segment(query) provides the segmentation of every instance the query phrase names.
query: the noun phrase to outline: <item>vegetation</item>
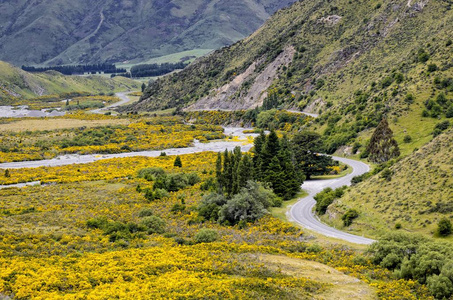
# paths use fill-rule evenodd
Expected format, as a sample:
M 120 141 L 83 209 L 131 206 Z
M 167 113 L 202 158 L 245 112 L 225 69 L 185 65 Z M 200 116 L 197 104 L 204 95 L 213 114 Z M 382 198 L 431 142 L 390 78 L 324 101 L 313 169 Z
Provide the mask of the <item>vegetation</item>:
M 347 187 L 346 186 L 333 190 L 330 188 L 325 189 L 321 192 L 317 194 L 314 198 L 317 202 L 315 208 L 316 212 L 321 215 L 325 214 L 327 210 L 328 207 L 332 204 L 334 200 L 342 197 Z
M 419 9 L 418 4 L 399 1 L 395 4 L 380 3 L 380 9 L 343 0 L 332 2 L 315 1 L 309 2 L 297 2 L 290 7 L 277 13 L 258 31 L 250 37 L 201 59 L 183 71 L 152 83 L 145 91 L 140 102 L 128 109 L 132 111 L 148 111 L 172 107 L 202 107 L 232 109 L 238 108 L 251 109 L 263 102 L 264 109 L 289 108 L 319 113 L 320 117 L 306 126 L 323 135 L 326 153 L 333 153 L 343 146 L 361 145 L 354 151 L 365 158 L 371 128 L 376 128 L 382 119 L 386 117 L 404 156 L 427 143 L 432 137 L 430 129 L 434 127 L 439 117 L 442 121 L 451 115 L 451 92 L 453 75 L 450 67 L 451 45 L 447 46 L 448 38 L 453 32 L 443 25 L 452 22 L 449 3 L 442 1 L 428 4 Z M 217 98 L 219 88 L 228 89 L 227 97 L 221 101 L 210 101 Z M 265 93 L 251 99 L 247 95 L 256 88 Z M 403 144 L 403 138 L 409 134 L 413 142 Z M 275 67 L 278 71 L 269 78 L 268 70 Z M 413 42 L 413 36 L 417 36 L 417 43 Z M 287 58 L 283 63 L 281 55 Z
M 382 266 L 391 270 L 396 270 L 396 275 L 401 278 L 417 280 L 421 283 L 426 283 L 429 290 L 436 299 L 450 298 L 453 293 L 453 279 L 451 275 L 453 264 L 453 254 L 450 244 L 446 243 L 429 241 L 419 236 L 398 233 L 396 234 L 390 234 L 384 237 L 370 247 L 369 251 L 372 255 L 374 262 Z
M 369 155 L 369 160 L 376 163 L 383 163 L 389 161 L 390 159 L 398 157 L 400 154 L 399 148 L 397 143 L 393 137 L 393 133 L 389 127 L 386 119 L 382 119 L 372 136 L 366 151 Z
M 127 71 L 124 69 L 119 69 L 113 64 L 94 64 L 92 65 L 79 65 L 57 66 L 43 67 L 39 67 L 21 66 L 22 70 L 33 73 L 50 71 L 51 70 L 59 72 L 65 75 L 82 75 L 86 73 L 90 74 L 103 73 L 109 74 L 116 73 L 122 73 Z
M 134 65 L 130 70 L 131 75 L 133 78 L 142 77 L 155 77 L 167 74 L 179 69 L 183 69 L 188 65 L 182 61 L 178 63 L 150 64 Z
M 91 94 L 109 93 L 126 90 L 135 90 L 139 88 L 139 84 L 135 81 L 120 77 L 113 79 L 97 76 L 65 76 L 57 72 L 31 73 L 26 72 L 7 63 L 0 61 L 0 103 L 3 105 L 16 105 L 9 102 L 23 98 L 28 99 L 48 95 L 53 95 L 53 99 L 57 95 L 76 92 L 80 94 L 86 93 Z M 61 99 L 58 96 L 57 101 Z M 24 105 L 23 103 L 17 105 Z
M 77 153 L 81 154 L 100 153 L 116 153 L 186 147 L 192 144 L 195 138 L 201 141 L 206 141 L 223 137 L 223 129 L 217 126 L 201 125 L 183 125 L 182 119 L 175 117 L 164 117 L 151 119 L 147 118 L 137 118 L 131 121 L 111 116 L 95 116 L 94 119 L 102 119 L 111 120 L 124 125 L 116 125 L 88 128 L 81 122 L 79 127 L 67 129 L 13 132 L 9 131 L 1 131 L 0 136 L 2 143 L 0 150 L 0 162 L 5 162 L 31 160 L 37 160 L 55 157 L 64 154 Z M 83 119 L 86 115 L 76 114 L 63 117 L 57 120 L 61 122 L 70 117 Z M 84 103 L 82 98 L 79 103 Z
M 341 216 L 349 209 L 354 208 L 362 212 L 353 226 L 353 232 L 360 234 L 366 233 L 372 236 L 377 236 L 393 230 L 397 222 L 403 227 L 430 237 L 438 232 L 437 223 L 444 218 L 450 219 L 453 215 L 453 207 L 450 200 L 453 181 L 451 174 L 451 157 L 453 141 L 452 129 L 448 129 L 423 147 L 404 158 L 397 160 L 391 160 L 385 164 L 377 166 L 369 173 L 353 179 L 353 187 L 348 190 L 341 199 L 341 203 L 334 203 L 330 208 L 334 213 L 335 219 L 324 218 L 323 221 L 339 224 Z

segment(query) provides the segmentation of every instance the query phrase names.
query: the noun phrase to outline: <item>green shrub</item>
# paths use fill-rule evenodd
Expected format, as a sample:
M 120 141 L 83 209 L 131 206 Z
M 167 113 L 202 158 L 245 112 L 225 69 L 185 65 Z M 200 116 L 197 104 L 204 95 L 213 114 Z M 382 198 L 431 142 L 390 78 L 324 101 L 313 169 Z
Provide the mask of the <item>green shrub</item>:
M 406 135 L 403 140 L 405 142 L 403 143 L 408 143 L 412 142 L 412 137 L 410 135 Z
M 330 188 L 326 188 L 321 192 L 317 194 L 314 198 L 317 202 L 315 206 L 315 209 L 318 214 L 321 215 L 325 214 L 327 210 L 328 206 L 332 204 L 334 200 L 342 197 L 347 187 L 345 186 L 333 190 Z
M 450 220 L 446 218 L 442 218 L 438 223 L 438 227 L 437 230 L 439 235 L 442 236 L 447 236 L 451 235 L 452 231 L 452 224 Z
M 159 200 L 164 198 L 168 198 L 170 196 L 168 192 L 167 191 L 163 189 L 158 188 L 154 190 L 146 189 L 145 192 L 145 198 L 150 202 L 155 200 Z
M 139 217 L 141 218 L 151 216 L 154 214 L 151 208 L 143 208 L 139 213 Z
M 162 168 L 150 167 L 152 168 L 147 168 L 139 170 L 137 174 L 138 179 L 139 178 L 143 178 L 149 181 L 153 181 L 157 179 L 156 178 L 163 176 L 165 176 L 166 173 L 165 172 Z
M 353 220 L 357 218 L 359 215 L 358 211 L 354 209 L 349 209 L 342 217 L 342 218 L 344 225 L 345 226 L 349 226 L 351 225 Z
M 211 243 L 217 240 L 218 239 L 218 235 L 217 231 L 213 229 L 204 228 L 200 230 L 199 230 L 194 237 L 194 239 L 196 242 L 197 243 Z
M 141 220 L 140 225 L 144 226 L 149 234 L 157 233 L 160 234 L 165 232 L 166 222 L 159 217 L 155 216 L 147 216 L 149 217 L 145 217 Z

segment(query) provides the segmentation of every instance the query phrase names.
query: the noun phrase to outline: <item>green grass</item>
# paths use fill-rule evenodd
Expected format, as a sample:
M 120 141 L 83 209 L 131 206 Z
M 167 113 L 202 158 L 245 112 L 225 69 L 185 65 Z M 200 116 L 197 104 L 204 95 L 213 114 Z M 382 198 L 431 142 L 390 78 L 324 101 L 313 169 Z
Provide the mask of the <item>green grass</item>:
M 328 214 L 322 219 L 329 224 L 342 227 L 341 217 L 348 208 L 356 208 L 360 213 L 359 218 L 355 220 L 350 228 L 355 234 L 365 234 L 375 237 L 394 230 L 397 223 L 402 225 L 401 231 L 415 232 L 431 236 L 435 234 L 437 223 L 442 217 L 453 218 L 453 207 L 450 207 L 453 193 L 453 177 L 451 176 L 453 143 L 452 136 L 453 131 L 450 130 L 397 163 L 390 168 L 393 174 L 389 182 L 378 174 L 365 181 L 351 188 L 344 196 L 329 207 Z M 328 218 L 335 215 L 333 219 Z
M 88 76 L 66 76 L 57 72 L 31 73 L 26 72 L 7 63 L 0 61 L 0 101 L 2 97 L 10 97 L 14 95 L 26 98 L 32 98 L 37 96 L 53 94 L 60 94 L 70 92 L 87 92 L 96 94 L 116 92 L 130 90 L 137 90 L 141 87 L 139 82 L 123 77 L 116 77 L 112 79 L 96 75 Z

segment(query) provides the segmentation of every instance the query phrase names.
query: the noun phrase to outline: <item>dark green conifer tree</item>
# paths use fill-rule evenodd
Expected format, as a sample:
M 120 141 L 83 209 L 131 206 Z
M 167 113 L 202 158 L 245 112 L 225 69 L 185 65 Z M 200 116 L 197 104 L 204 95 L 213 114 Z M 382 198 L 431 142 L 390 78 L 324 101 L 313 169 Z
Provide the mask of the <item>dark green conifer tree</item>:
M 256 171 L 261 169 L 262 152 L 264 145 L 266 141 L 266 136 L 263 130 L 260 134 L 259 136 L 255 138 L 254 143 L 254 150 L 253 163 Z M 255 179 L 258 180 L 262 179 L 262 173 L 260 172 L 255 172 Z
M 375 163 L 383 163 L 389 161 L 390 159 L 398 157 L 400 153 L 399 147 L 396 141 L 393 137 L 393 133 L 389 126 L 387 121 L 384 117 L 381 121 L 374 132 L 372 136 L 369 144 L 367 148 L 367 152 L 369 153 L 369 160 Z
M 178 156 L 175 158 L 174 165 L 176 167 L 182 168 L 182 162 L 180 156 Z
M 217 158 L 216 165 L 216 173 L 217 189 L 218 193 L 222 193 L 223 189 L 223 182 L 222 165 L 222 155 L 219 151 Z
M 273 129 L 267 137 L 266 136 L 266 141 L 261 152 L 261 166 L 260 164 L 261 171 L 262 171 L 264 175 L 269 166 L 273 158 L 277 156 L 279 152 L 280 148 L 278 136 L 274 130 Z
M 239 164 L 238 173 L 239 177 L 238 175 L 239 187 L 241 188 L 246 186 L 247 182 L 248 181 L 253 179 L 254 177 L 254 170 L 253 161 L 250 155 L 248 154 L 244 154 Z

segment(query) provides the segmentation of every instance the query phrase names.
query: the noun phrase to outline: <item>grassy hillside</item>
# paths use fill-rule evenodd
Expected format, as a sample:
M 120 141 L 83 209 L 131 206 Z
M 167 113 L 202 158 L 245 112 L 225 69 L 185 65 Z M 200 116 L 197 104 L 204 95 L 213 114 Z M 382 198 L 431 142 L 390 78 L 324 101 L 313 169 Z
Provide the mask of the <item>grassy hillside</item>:
M 7 63 L 0 61 L 0 101 L 6 100 L 12 98 L 28 98 L 45 95 L 54 94 L 59 94 L 69 92 L 76 92 L 106 93 L 123 90 L 131 90 L 138 89 L 140 85 L 138 82 L 122 77 L 116 77 L 112 79 L 99 76 L 90 76 L 86 77 L 78 76 L 65 76 L 58 72 L 32 73 L 26 72 Z
M 210 0 L 198 0 L 194 1 L 182 0 L 123 1 L 103 0 L 94 2 L 85 0 L 71 1 L 67 0 L 57 1 L 45 0 L 40 2 L 21 0 L 8 0 L 0 2 L 0 59 L 20 65 L 25 64 L 63 64 L 135 61 L 140 62 L 151 58 L 194 49 L 216 49 L 234 42 L 247 36 L 260 26 L 278 9 L 287 6 L 296 0 L 277 1 L 273 0 L 224 1 Z
M 179 106 L 183 106 L 195 109 L 244 109 L 259 106 L 269 91 L 277 98 L 277 106 L 303 109 L 322 114 L 314 128 L 326 136 L 328 152 L 334 152 L 340 145 L 357 143 L 364 144 L 369 136 L 369 129 L 374 128 L 384 115 L 388 118 L 400 144 L 406 135 L 411 136 L 413 142 L 405 146 L 402 153 L 406 154 L 429 141 L 431 129 L 439 119 L 445 118 L 448 111 L 452 112 L 453 71 L 451 59 L 453 54 L 453 48 L 451 39 L 453 35 L 451 1 L 356 1 L 337 0 L 333 1 L 308 1 L 298 2 L 274 15 L 266 24 L 250 37 L 199 60 L 181 72 L 159 80 L 148 87 L 140 103 L 129 110 L 151 110 Z
M 325 220 L 338 226 L 342 227 L 341 217 L 348 208 L 356 208 L 360 214 L 358 219 L 349 227 L 352 231 L 360 234 L 364 233 L 376 236 L 388 231 L 394 231 L 397 224 L 401 224 L 401 231 L 418 232 L 430 235 L 435 233 L 438 221 L 443 217 L 453 218 L 453 206 L 452 202 L 453 196 L 453 130 L 450 130 L 434 139 L 419 150 L 399 161 L 389 168 L 390 172 L 388 179 L 384 177 L 382 172 L 374 176 L 368 180 L 353 187 L 339 200 L 329 207 Z

